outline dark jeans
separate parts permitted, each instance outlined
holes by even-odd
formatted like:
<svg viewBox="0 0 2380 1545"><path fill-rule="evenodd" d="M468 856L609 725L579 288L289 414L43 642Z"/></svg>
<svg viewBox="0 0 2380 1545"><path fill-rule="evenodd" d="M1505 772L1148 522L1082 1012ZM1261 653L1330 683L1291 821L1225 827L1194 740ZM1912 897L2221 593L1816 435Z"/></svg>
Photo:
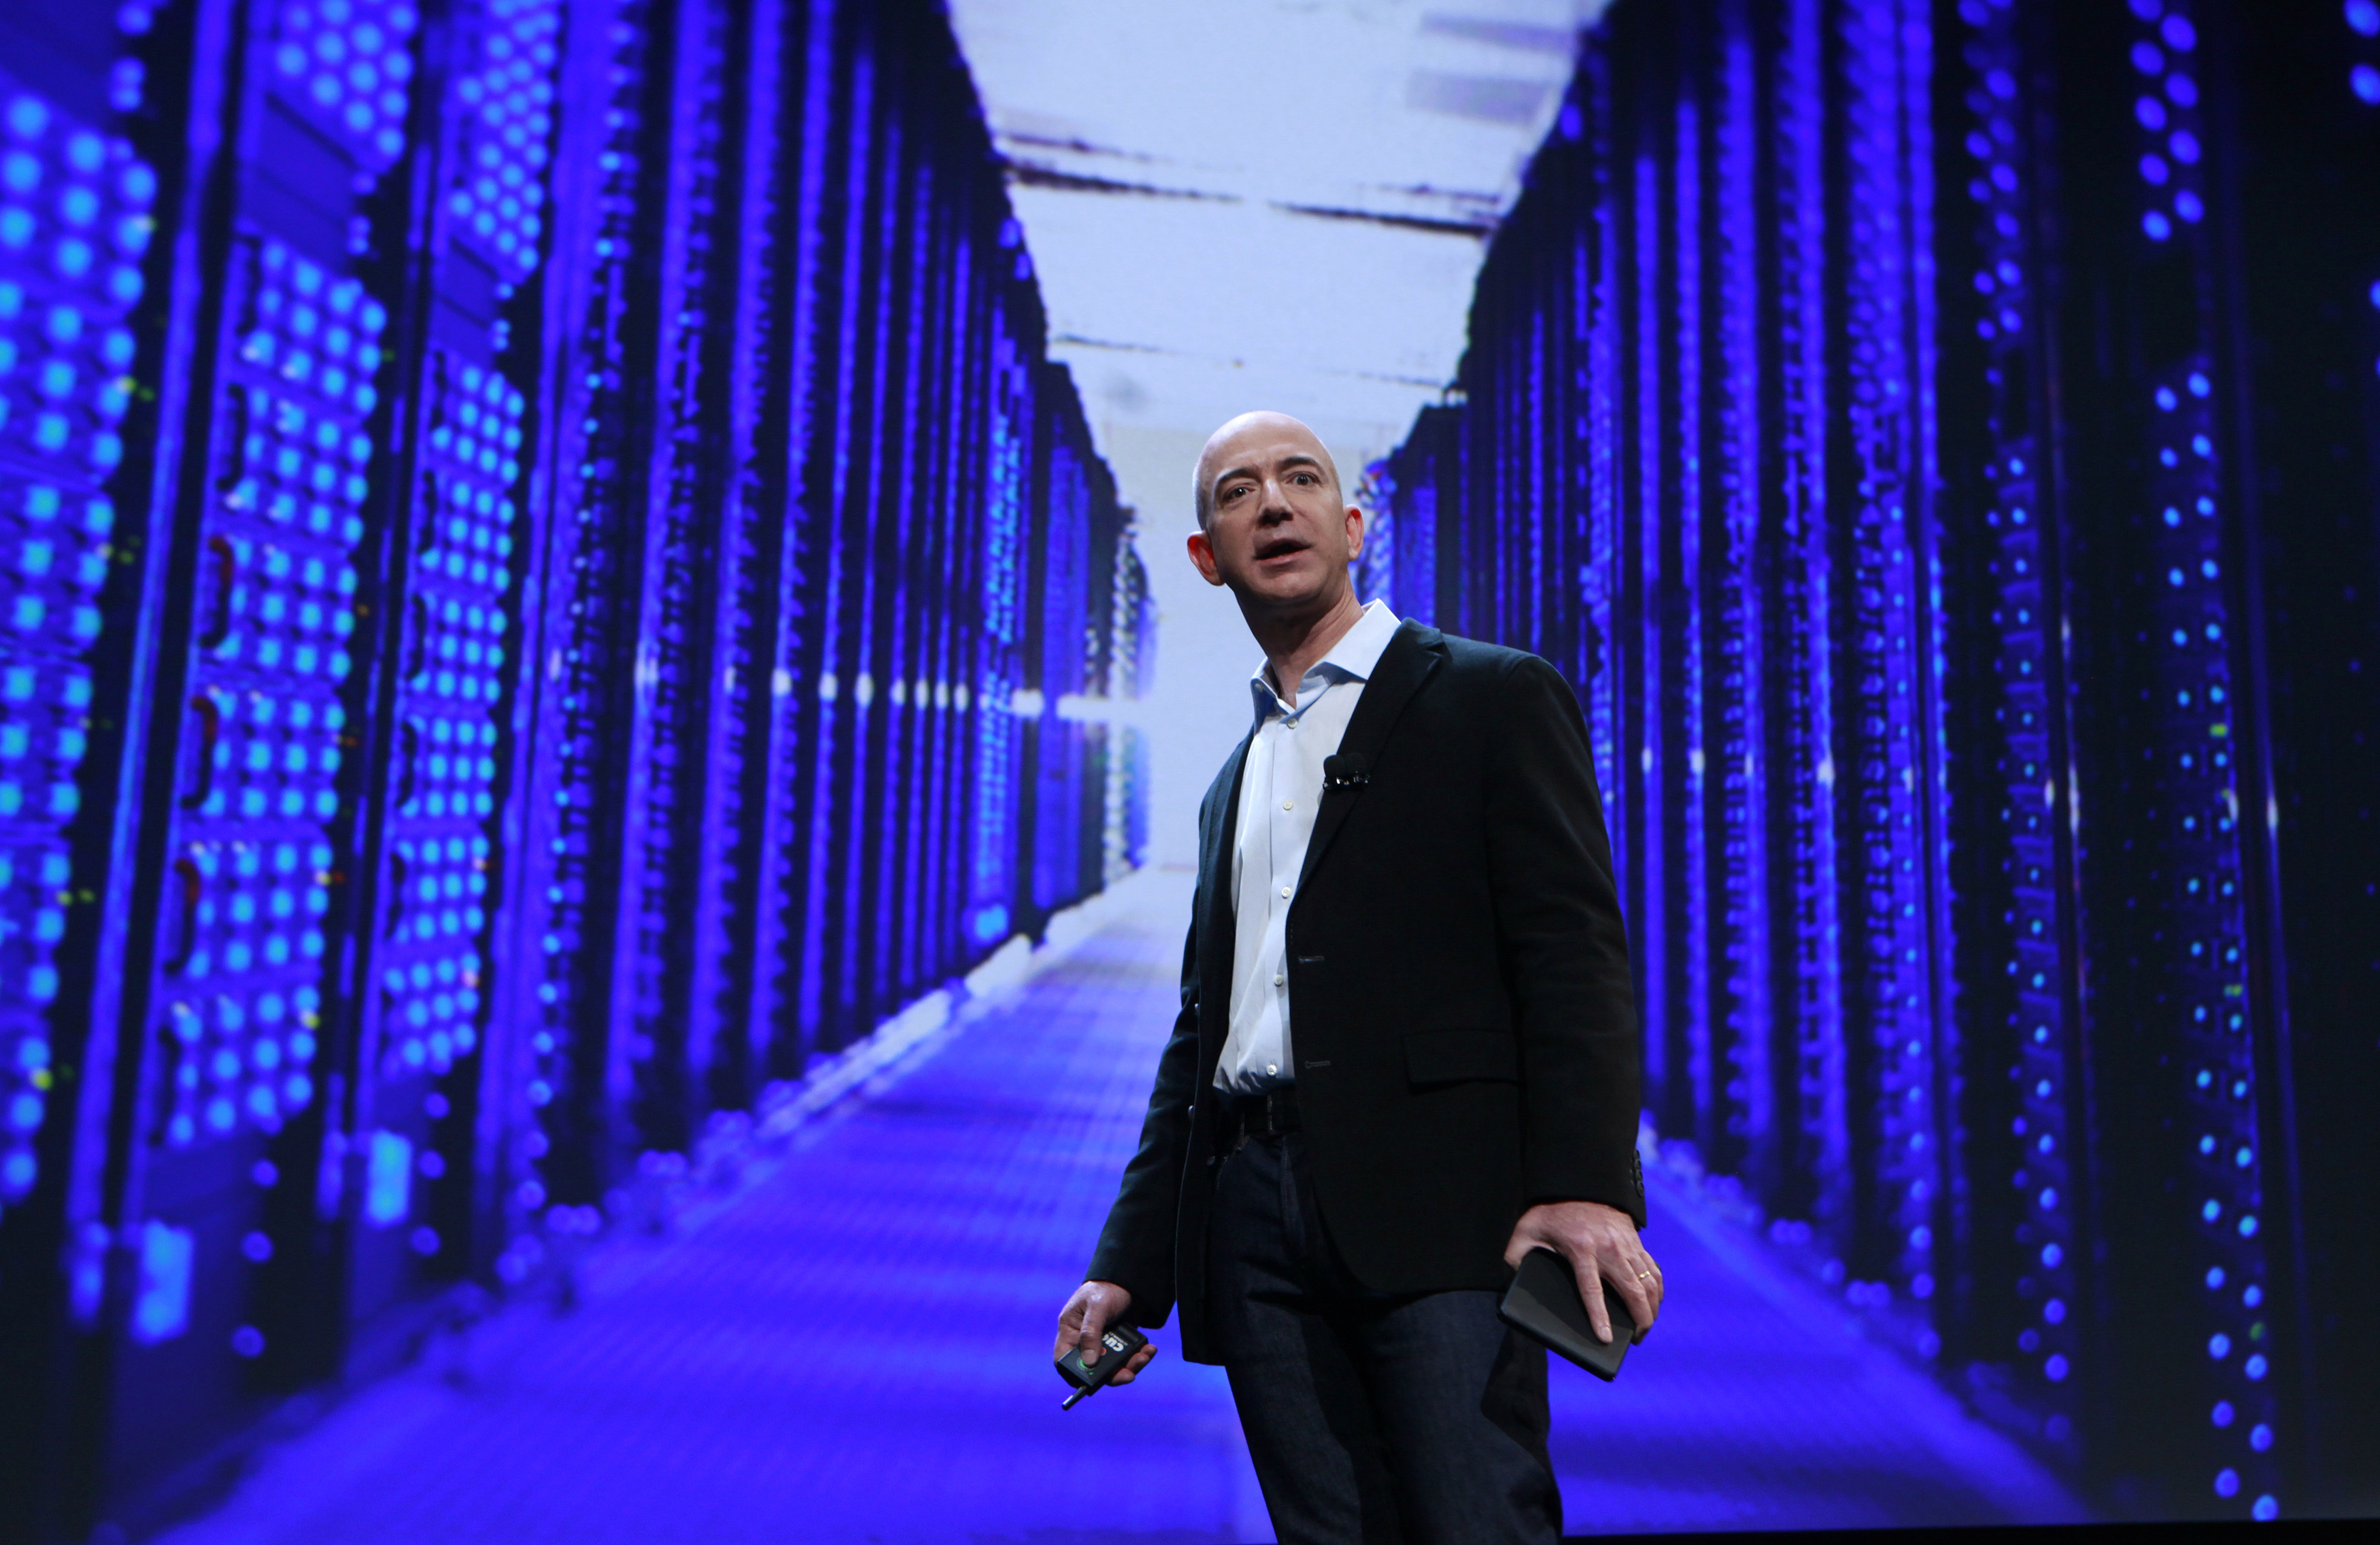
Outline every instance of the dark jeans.
<svg viewBox="0 0 2380 1545"><path fill-rule="evenodd" d="M1560 1499L1546 1446L1549 1424L1545 1349L1500 1323L1495 1292L1462 1290L1398 1298L1366 1292L1352 1279L1327 1239L1306 1183L1301 1134L1254 1137L1222 1162L1211 1220L1208 1254L1210 1321L1281 1545L1555 1545L1560 1537Z"/></svg>

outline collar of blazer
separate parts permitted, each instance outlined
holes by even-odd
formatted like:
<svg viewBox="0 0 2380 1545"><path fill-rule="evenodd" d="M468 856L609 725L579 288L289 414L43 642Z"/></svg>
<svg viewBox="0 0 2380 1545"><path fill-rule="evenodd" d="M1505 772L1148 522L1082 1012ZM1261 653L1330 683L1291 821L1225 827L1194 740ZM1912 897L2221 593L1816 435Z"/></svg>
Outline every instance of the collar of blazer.
<svg viewBox="0 0 2380 1545"><path fill-rule="evenodd" d="M1367 680L1341 741L1338 756L1360 770L1371 768L1410 700L1446 656L1441 634L1435 628L1409 619L1401 623ZM1323 859L1362 790L1362 779L1327 784L1301 869L1298 885L1301 893Z"/></svg>
<svg viewBox="0 0 2380 1545"><path fill-rule="evenodd" d="M1374 762L1409 700L1447 655L1439 630L1409 619L1400 624L1367 680L1341 742L1340 755L1360 757L1366 767ZM1198 883L1201 918L1199 964L1203 981L1229 983L1234 939L1229 842L1236 827L1245 762L1253 736L1252 729L1227 760L1208 797L1215 818L1206 825ZM1301 870L1300 886L1310 877L1360 794L1360 785L1326 788ZM1197 1087L1204 1090L1211 1081L1230 999L1227 990L1202 993L1201 1016L1204 1048Z"/></svg>
<svg viewBox="0 0 2380 1545"><path fill-rule="evenodd" d="M1409 619L1400 625L1370 675L1341 741L1338 756L1360 758L1362 766L1373 763L1408 702L1446 655L1442 635L1435 628ZM1210 926L1220 927L1221 939L1231 938L1229 873L1229 843L1236 826L1245 758L1253 738L1253 729L1229 758L1209 797L1215 800L1216 816L1207 827L1200 875L1207 895ZM1313 873L1360 792L1359 786L1327 786L1301 870L1300 885Z"/></svg>

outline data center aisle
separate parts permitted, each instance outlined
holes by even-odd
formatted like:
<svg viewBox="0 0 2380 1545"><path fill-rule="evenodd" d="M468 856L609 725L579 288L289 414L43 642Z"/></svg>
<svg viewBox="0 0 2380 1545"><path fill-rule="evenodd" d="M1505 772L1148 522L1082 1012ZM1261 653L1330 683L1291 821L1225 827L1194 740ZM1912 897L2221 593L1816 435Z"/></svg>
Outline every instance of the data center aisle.
<svg viewBox="0 0 2380 1545"><path fill-rule="evenodd" d="M217 1514L168 1536L175 1545L472 1545L1007 1541L1070 1545L1269 1539L1220 1372L1164 1357L1145 1382L1062 1415L1045 1350L1055 1307L1074 1282L1135 1133L1159 1040L1170 1020L1187 878L1148 873L1101 926L844 1114L804 1132L778 1172L671 1243L613 1251L570 1317L516 1311L481 1332L467 1353L364 1393L266 1461ZM1609 1388L1557 1363L1557 1457L1572 1531L1998 1521L2081 1515L2050 1479L1929 1385L1859 1339L1833 1306L1768 1269L1751 1247L1664 1194L1651 1239L1671 1278L1671 1317Z"/></svg>

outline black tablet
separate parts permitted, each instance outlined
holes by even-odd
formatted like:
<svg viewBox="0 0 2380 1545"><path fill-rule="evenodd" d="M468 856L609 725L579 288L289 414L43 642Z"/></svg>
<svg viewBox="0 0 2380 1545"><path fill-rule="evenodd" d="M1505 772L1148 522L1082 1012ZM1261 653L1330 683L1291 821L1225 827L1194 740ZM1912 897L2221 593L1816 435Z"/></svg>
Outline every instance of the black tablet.
<svg viewBox="0 0 2380 1545"><path fill-rule="evenodd" d="M1614 1379L1636 1331L1624 1299L1607 1283L1601 1283L1614 1339L1609 1344L1598 1340L1592 1328L1572 1268L1559 1253L1540 1246L1525 1257L1500 1308L1500 1317L1508 1324L1535 1338L1607 1382Z"/></svg>

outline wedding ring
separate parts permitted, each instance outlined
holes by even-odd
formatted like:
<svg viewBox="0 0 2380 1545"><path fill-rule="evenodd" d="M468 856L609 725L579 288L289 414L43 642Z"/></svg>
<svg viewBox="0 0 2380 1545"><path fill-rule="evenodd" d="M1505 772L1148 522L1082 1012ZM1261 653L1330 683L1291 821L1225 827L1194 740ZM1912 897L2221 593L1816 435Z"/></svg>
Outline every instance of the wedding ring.
<svg viewBox="0 0 2380 1545"><path fill-rule="evenodd" d="M1648 1271L1637 1273L1637 1279L1642 1280L1650 1278L1654 1273Z"/></svg>

